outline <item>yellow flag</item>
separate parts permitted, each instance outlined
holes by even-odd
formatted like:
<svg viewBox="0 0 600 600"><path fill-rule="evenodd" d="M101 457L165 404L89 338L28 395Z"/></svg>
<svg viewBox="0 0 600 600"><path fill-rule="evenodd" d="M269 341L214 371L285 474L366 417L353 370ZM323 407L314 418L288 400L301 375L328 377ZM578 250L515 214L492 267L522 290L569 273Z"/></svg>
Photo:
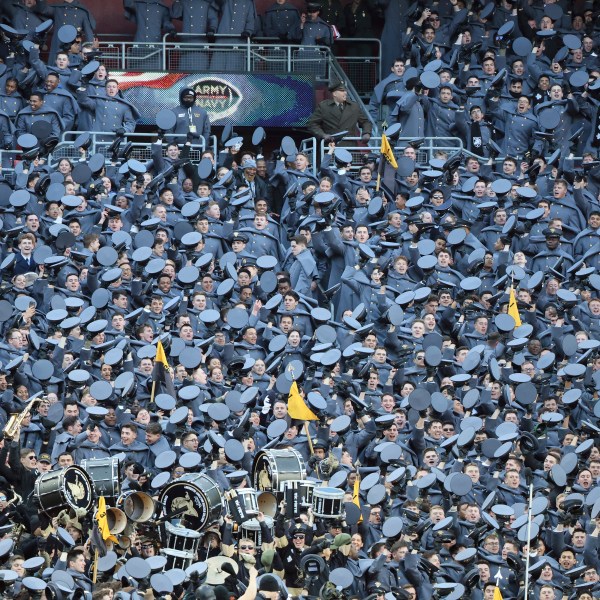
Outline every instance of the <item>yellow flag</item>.
<svg viewBox="0 0 600 600"><path fill-rule="evenodd" d="M155 360L155 362L159 362L163 364L166 368L169 368L169 366L164 348L161 341L159 341L157 345Z"/></svg>
<svg viewBox="0 0 600 600"><path fill-rule="evenodd" d="M503 600L503 598L500 589L496 586L494 589L494 591L493 600Z"/></svg>
<svg viewBox="0 0 600 600"><path fill-rule="evenodd" d="M393 150L385 134L382 134L381 145L380 151L381 155L385 157L388 162L396 169L399 168L394 155Z"/></svg>
<svg viewBox="0 0 600 600"><path fill-rule="evenodd" d="M96 518L102 539L105 541L109 540L115 542L113 543L118 543L117 538L110 533L110 531L107 518L105 498L102 496L100 496L98 502L98 508Z"/></svg>
<svg viewBox="0 0 600 600"><path fill-rule="evenodd" d="M357 476L355 480L353 491L353 497L352 501L360 510L361 508L359 496L360 483L360 479L357 474ZM363 520L362 513L361 515L358 522L362 522Z"/></svg>
<svg viewBox="0 0 600 600"><path fill-rule="evenodd" d="M151 401L153 402L156 394L165 393L170 395L176 398L176 394L170 372L167 357L162 342L159 341L157 345L155 360L152 373L152 382Z"/></svg>
<svg viewBox="0 0 600 600"><path fill-rule="evenodd" d="M517 327L521 326L522 324L518 310L517 303L514 289L511 285L509 296L508 314L514 318Z"/></svg>
<svg viewBox="0 0 600 600"><path fill-rule="evenodd" d="M294 381L290 389L288 400L288 415L293 419L308 421L306 420L318 420L318 418L307 406L299 392L296 382Z"/></svg>

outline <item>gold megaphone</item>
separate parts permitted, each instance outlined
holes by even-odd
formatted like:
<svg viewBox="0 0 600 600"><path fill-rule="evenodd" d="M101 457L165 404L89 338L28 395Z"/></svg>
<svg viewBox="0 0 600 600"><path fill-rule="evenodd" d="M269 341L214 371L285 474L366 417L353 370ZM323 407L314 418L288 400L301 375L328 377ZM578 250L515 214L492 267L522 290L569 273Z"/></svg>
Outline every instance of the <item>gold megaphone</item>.
<svg viewBox="0 0 600 600"><path fill-rule="evenodd" d="M110 533L114 535L120 534L124 531L127 524L127 517L125 513L118 508L110 507L106 507L106 516L109 528Z"/></svg>
<svg viewBox="0 0 600 600"><path fill-rule="evenodd" d="M127 518L137 523L142 523L150 520L154 516L155 510L155 506L154 501L151 496L143 492L134 491L122 497L122 509Z"/></svg>
<svg viewBox="0 0 600 600"><path fill-rule="evenodd" d="M265 515L275 518L277 511L277 498L272 492L264 491L258 494L257 501L259 510Z"/></svg>

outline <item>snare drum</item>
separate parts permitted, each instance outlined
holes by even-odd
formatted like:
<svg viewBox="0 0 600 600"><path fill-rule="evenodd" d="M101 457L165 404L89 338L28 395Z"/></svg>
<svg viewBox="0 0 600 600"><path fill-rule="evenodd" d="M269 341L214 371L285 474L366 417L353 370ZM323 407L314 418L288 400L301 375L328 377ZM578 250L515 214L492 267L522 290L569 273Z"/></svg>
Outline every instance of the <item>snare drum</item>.
<svg viewBox="0 0 600 600"><path fill-rule="evenodd" d="M253 470L253 479L254 487L260 491L269 491L280 492L283 481L296 480L304 480L306 476L306 471L304 461L300 453L293 449L288 449L284 450L267 450L259 452L254 459Z"/></svg>
<svg viewBox="0 0 600 600"><path fill-rule="evenodd" d="M312 508L314 515L321 518L344 519L344 491L337 488L321 487L314 489L312 504Z"/></svg>
<svg viewBox="0 0 600 600"><path fill-rule="evenodd" d="M159 551L167 560L164 570L177 569L185 570L195 561L195 555L189 552L164 548Z"/></svg>
<svg viewBox="0 0 600 600"><path fill-rule="evenodd" d="M163 507L163 513L167 515L185 509L181 514L172 518L181 520L184 525L193 530L200 531L217 521L221 516L224 506L224 500L220 489L216 482L205 474L189 473L164 487L159 496L159 501Z"/></svg>
<svg viewBox="0 0 600 600"><path fill-rule="evenodd" d="M89 475L80 466L70 466L58 471L50 471L39 476L34 485L34 494L42 510L49 516L53 516L61 510L68 508L82 508L88 511L92 510L94 497L93 482Z"/></svg>
<svg viewBox="0 0 600 600"><path fill-rule="evenodd" d="M164 533L163 547L168 549L187 552L192 554L195 556L198 550L202 533L182 527L175 526L168 522L165 522Z"/></svg>
<svg viewBox="0 0 600 600"><path fill-rule="evenodd" d="M87 471L93 481L96 496L104 496L107 500L120 497L121 484L119 466L119 460L116 458L105 458L103 459L85 459L81 461L80 466Z"/></svg>
<svg viewBox="0 0 600 600"><path fill-rule="evenodd" d="M301 512L302 508L300 501L300 495L299 484L303 482L296 480L293 481L284 481L281 486L281 491L283 494L285 502L286 518L293 518Z"/></svg>
<svg viewBox="0 0 600 600"><path fill-rule="evenodd" d="M225 493L230 514L237 523L240 524L247 520L256 516L259 511L256 491L252 488L241 488L243 489L233 490Z"/></svg>
<svg viewBox="0 0 600 600"><path fill-rule="evenodd" d="M313 492L315 487L315 481L301 480L297 481L287 481L283 482L281 491L282 491L287 504L288 498L291 499L291 494L290 489L293 489L298 498L298 499L294 501L298 506L303 508L312 507Z"/></svg>
<svg viewBox="0 0 600 600"><path fill-rule="evenodd" d="M262 543L262 535L259 521L256 519L251 519L241 524L239 539L243 538L247 538L253 541L256 548L260 547ZM271 532L271 536L274 537L274 519L265 515L265 523Z"/></svg>
<svg viewBox="0 0 600 600"><path fill-rule="evenodd" d="M300 499L300 506L305 507L311 507L312 503L313 495L316 485L314 481L303 480L298 482L298 487Z"/></svg>

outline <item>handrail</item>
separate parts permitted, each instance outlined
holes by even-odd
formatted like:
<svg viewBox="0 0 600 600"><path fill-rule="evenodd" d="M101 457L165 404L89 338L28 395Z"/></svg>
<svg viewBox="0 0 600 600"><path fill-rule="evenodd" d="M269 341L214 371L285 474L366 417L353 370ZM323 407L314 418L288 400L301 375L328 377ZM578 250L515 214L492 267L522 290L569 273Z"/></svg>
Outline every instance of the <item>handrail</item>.
<svg viewBox="0 0 600 600"><path fill-rule="evenodd" d="M314 137L302 139L299 150L305 154L309 157L310 169L315 176L317 172L317 139Z"/></svg>
<svg viewBox="0 0 600 600"><path fill-rule="evenodd" d="M462 139L455 137L425 137L420 139L424 140L424 144L419 148L418 152L426 153L426 156L422 156L422 160L418 160L415 162L425 164L432 158L435 151L446 151L450 154L464 150ZM372 152L378 155L381 144L381 137L376 136L372 136L368 145L359 145L361 137L344 137L343 143L343 147L351 153L353 157L351 169L355 169L363 165L358 159L368 152ZM393 149L395 156L406 147L415 137L400 137L394 143ZM321 139L318 148L319 164L329 149L328 143Z"/></svg>
<svg viewBox="0 0 600 600"><path fill-rule="evenodd" d="M377 63L377 81L381 81L383 77L382 72L382 44L380 39L376 38L348 38L342 37L334 41L334 45L337 46L370 43L378 46L378 51L376 55L368 57L348 55L337 56L338 59L349 60L375 60Z"/></svg>
<svg viewBox="0 0 600 600"><path fill-rule="evenodd" d="M72 155L72 158L78 158L78 151L73 146L73 141L84 132L72 130L64 132L59 143L54 150L51 156L52 164L55 164L66 156ZM100 153L105 150L111 143L116 134L96 131L90 131L91 144L88 150L88 155ZM152 143L147 140L153 135L150 133L128 133L125 138L132 143L133 147L142 150L149 151ZM212 135L207 142L202 135L200 138L200 144L191 144L191 151L198 153L198 156L207 149L212 151L216 157L217 151L217 141L216 136ZM168 138L180 142L186 142L186 134L168 134ZM109 157L105 156L106 165L110 163Z"/></svg>

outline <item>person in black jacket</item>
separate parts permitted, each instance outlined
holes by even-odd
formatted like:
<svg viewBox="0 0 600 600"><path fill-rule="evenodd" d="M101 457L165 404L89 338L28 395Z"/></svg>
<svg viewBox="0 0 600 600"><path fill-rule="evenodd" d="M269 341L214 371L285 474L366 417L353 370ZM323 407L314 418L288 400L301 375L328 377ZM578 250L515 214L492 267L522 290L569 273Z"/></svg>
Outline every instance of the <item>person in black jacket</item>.
<svg viewBox="0 0 600 600"><path fill-rule="evenodd" d="M206 141L210 137L211 131L210 119L206 110L196 104L196 92L190 87L181 89L179 93L180 105L173 109L177 119L175 126L168 132L176 134L191 134L191 141L195 144L199 143L201 135Z"/></svg>
<svg viewBox="0 0 600 600"><path fill-rule="evenodd" d="M20 428L18 428L12 438L5 437L3 447L0 451L0 475L4 476L11 484L18 495L25 500L33 491L36 480L40 473L37 469L37 457L34 451L27 448L20 448ZM6 461L8 455L8 464Z"/></svg>

